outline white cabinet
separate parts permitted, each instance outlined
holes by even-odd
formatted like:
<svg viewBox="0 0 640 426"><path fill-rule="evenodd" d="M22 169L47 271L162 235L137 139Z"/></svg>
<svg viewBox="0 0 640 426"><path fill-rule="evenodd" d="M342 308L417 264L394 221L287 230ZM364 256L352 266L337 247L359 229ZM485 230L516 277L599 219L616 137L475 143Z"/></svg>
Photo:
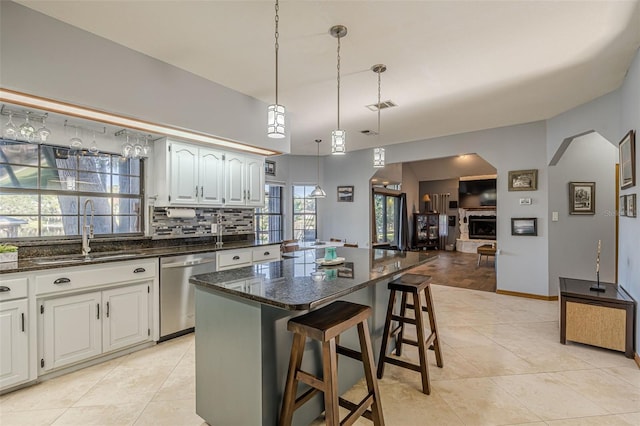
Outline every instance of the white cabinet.
<svg viewBox="0 0 640 426"><path fill-rule="evenodd" d="M217 251L216 258L217 271L222 271L251 265L252 264L268 262L279 260L281 259L280 247L277 245L267 245L258 247L241 249L225 250Z"/></svg>
<svg viewBox="0 0 640 426"><path fill-rule="evenodd" d="M157 309L152 308L157 301L157 277L158 259L143 259L138 261L117 262L112 264L92 265L78 267L62 268L36 275L35 286L39 316L38 326L40 346L38 359L41 373L45 373L102 355L153 340L152 328L157 328Z"/></svg>
<svg viewBox="0 0 640 426"><path fill-rule="evenodd" d="M102 344L101 292L92 292L84 294L46 300L41 305L41 312L43 316L43 328L42 332L44 345L41 367L46 370L54 369L78 362L102 354Z"/></svg>
<svg viewBox="0 0 640 426"><path fill-rule="evenodd" d="M239 206L260 207L264 206L264 192L265 178L263 157L224 151L197 145L165 139L155 143L154 156L155 178L151 185L157 194L156 205L161 206Z"/></svg>
<svg viewBox="0 0 640 426"><path fill-rule="evenodd" d="M28 303L26 298L16 300L0 302L0 389L4 389L25 382L29 379L29 359L28 355L29 341L27 325L27 313Z"/></svg>
<svg viewBox="0 0 640 426"><path fill-rule="evenodd" d="M142 284L107 290L102 293L102 298L104 309L103 326L102 331L103 351L107 352L129 346L147 340L150 332L149 321L148 285Z"/></svg>
<svg viewBox="0 0 640 426"><path fill-rule="evenodd" d="M265 179L263 158L233 153L227 153L225 164L225 205L230 206L240 206L263 207L265 201L264 197Z"/></svg>
<svg viewBox="0 0 640 426"><path fill-rule="evenodd" d="M222 205L224 192L224 155L222 151L190 144L177 142L167 139L157 143L157 147L154 151L156 158L156 175L157 205Z"/></svg>

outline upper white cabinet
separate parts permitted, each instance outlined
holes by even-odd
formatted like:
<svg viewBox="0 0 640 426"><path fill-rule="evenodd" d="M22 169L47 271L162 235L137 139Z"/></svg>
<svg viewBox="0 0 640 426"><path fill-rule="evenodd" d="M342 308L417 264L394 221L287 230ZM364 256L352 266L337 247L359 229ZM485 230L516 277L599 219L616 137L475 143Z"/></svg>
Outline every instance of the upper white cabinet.
<svg viewBox="0 0 640 426"><path fill-rule="evenodd" d="M264 203L264 161L262 157L252 156L223 151L191 144L166 139L156 142L155 157L155 180L157 196L156 206L194 206L198 205L221 206L240 206L261 207Z"/></svg>
<svg viewBox="0 0 640 426"><path fill-rule="evenodd" d="M265 179L263 158L232 153L227 153L225 162L226 170L225 175L226 179L225 190L225 205L230 206L239 206L262 207L265 201L264 195Z"/></svg>
<svg viewBox="0 0 640 426"><path fill-rule="evenodd" d="M173 141L167 139L158 143L158 148L154 149L156 157L156 177L158 196L157 205L222 205L224 178L224 153L221 151Z"/></svg>

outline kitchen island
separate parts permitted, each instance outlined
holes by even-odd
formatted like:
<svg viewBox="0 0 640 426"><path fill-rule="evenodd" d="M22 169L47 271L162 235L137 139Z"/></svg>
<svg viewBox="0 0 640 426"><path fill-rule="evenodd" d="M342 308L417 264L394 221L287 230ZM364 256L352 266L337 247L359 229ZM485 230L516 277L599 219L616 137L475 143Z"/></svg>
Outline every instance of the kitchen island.
<svg viewBox="0 0 640 426"><path fill-rule="evenodd" d="M375 355L379 351L389 294L386 283L412 268L436 258L435 254L352 248L337 248L337 256L345 259L344 263L329 267L319 267L315 260L324 256L324 250L306 250L290 253L288 258L278 261L220 272L192 276L190 282L195 284L196 314L196 412L211 425L276 425L285 382L292 336L287 330L287 323L290 318L335 300L345 300L371 306L374 311L369 323ZM363 375L361 363L342 357L339 361L339 392L343 393L357 382ZM323 410L322 395L318 395L295 412L294 424L310 424ZM305 370L321 375L320 346L317 342L307 342L303 364ZM348 330L341 338L341 344L354 348L358 347L356 330ZM313 280L310 273L323 269L326 275L322 281Z"/></svg>

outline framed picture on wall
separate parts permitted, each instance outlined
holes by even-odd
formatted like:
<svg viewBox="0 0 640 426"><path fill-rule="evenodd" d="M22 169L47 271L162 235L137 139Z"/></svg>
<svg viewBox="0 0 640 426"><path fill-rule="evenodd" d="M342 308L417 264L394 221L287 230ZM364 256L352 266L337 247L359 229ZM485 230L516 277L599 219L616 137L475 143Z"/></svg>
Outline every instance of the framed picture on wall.
<svg viewBox="0 0 640 426"><path fill-rule="evenodd" d="M626 197L623 195L619 197L619 208L618 213L619 211L619 216L626 216Z"/></svg>
<svg viewBox="0 0 640 426"><path fill-rule="evenodd" d="M619 143L620 185L620 189L626 189L635 186L635 131L631 129Z"/></svg>
<svg viewBox="0 0 640 426"><path fill-rule="evenodd" d="M537 236L537 218L511 218L511 234L519 236Z"/></svg>
<svg viewBox="0 0 640 426"><path fill-rule="evenodd" d="M509 175L508 188L509 191L530 191L537 190L537 169L532 169L530 170L525 170L509 171Z"/></svg>
<svg viewBox="0 0 640 426"><path fill-rule="evenodd" d="M569 182L569 213L573 215L591 215L595 214L595 182Z"/></svg>
<svg viewBox="0 0 640 426"><path fill-rule="evenodd" d="M630 195L626 195L626 216L629 217L636 217L637 213L636 194L628 194Z"/></svg>
<svg viewBox="0 0 640 426"><path fill-rule="evenodd" d="M354 186L338 186L337 189L337 201L340 202L353 202L354 192Z"/></svg>
<svg viewBox="0 0 640 426"><path fill-rule="evenodd" d="M267 160L265 160L265 173L266 175L275 176L276 174L276 165L275 161Z"/></svg>

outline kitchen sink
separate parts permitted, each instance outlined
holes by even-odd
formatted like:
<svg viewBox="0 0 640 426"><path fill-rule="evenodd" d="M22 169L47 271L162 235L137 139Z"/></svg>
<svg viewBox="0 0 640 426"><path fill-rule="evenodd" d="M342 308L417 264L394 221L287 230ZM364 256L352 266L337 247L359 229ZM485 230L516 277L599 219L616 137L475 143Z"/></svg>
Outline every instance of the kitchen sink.
<svg viewBox="0 0 640 426"><path fill-rule="evenodd" d="M132 258L138 256L138 253L107 254L103 254L97 253L87 257L83 256L79 256L69 257L67 256L55 258L49 258L37 259L33 261L36 264L41 265L64 264L82 263L87 262L105 260L121 259Z"/></svg>

